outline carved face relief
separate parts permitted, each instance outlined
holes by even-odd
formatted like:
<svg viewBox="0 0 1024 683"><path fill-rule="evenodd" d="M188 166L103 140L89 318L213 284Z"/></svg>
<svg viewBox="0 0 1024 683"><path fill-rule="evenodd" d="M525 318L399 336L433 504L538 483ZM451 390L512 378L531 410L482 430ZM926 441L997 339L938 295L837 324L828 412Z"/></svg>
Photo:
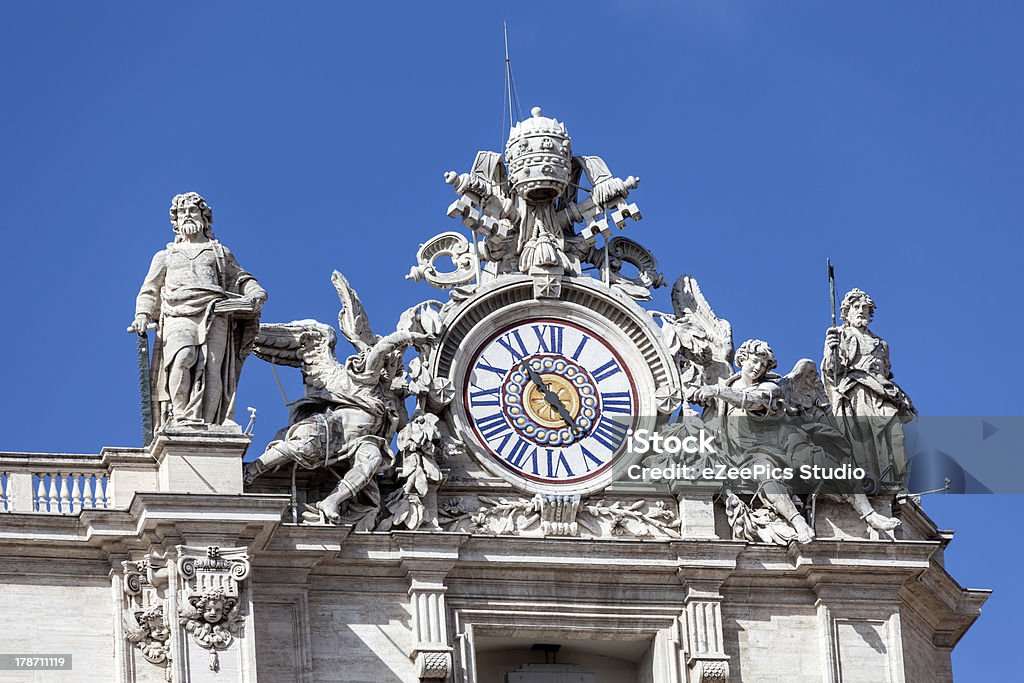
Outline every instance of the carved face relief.
<svg viewBox="0 0 1024 683"><path fill-rule="evenodd" d="M862 299L851 303L849 307L848 318L851 325L859 329L864 329L870 324L873 318L873 312L871 304L867 301Z"/></svg>
<svg viewBox="0 0 1024 683"><path fill-rule="evenodd" d="M225 608L224 601L219 599L214 598L209 600L204 607L202 615L205 621L212 624L218 623L223 619Z"/></svg>
<svg viewBox="0 0 1024 683"><path fill-rule="evenodd" d="M743 360L740 368L743 378L752 383L757 382L767 372L768 364L765 358L755 353L749 353Z"/></svg>
<svg viewBox="0 0 1024 683"><path fill-rule="evenodd" d="M183 236L195 235L204 230L206 226L202 215L202 211L196 202L195 201L178 208L175 224L176 231Z"/></svg>

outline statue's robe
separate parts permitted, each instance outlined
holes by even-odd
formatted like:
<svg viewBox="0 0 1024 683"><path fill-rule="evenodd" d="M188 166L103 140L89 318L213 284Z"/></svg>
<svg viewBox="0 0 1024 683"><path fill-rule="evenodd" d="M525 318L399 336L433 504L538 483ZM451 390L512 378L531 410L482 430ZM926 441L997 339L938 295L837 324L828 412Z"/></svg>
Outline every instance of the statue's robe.
<svg viewBox="0 0 1024 683"><path fill-rule="evenodd" d="M223 358L220 369L222 390L212 424L223 424L233 418L235 394L243 362L251 351L259 326L258 314L215 313L215 307L221 301L241 297L266 299L266 293L251 274L242 269L231 252L215 240L198 244L174 242L155 255L136 302L136 315L145 314L158 323L151 367L154 424L158 430L165 425L171 398L168 383L168 373L175 355L191 346L199 352L192 373L192 383L188 404L183 415L174 415L176 421L202 421L204 406L205 364L211 353L220 353Z"/></svg>
<svg viewBox="0 0 1024 683"><path fill-rule="evenodd" d="M892 380L889 348L886 342L869 331L860 334L843 324L838 349L838 386L835 380L832 354L826 353L822 363L822 377L840 428L852 446L857 464L878 474L887 473L883 480L898 481L906 474L906 457L902 424L916 417L916 410L905 392Z"/></svg>

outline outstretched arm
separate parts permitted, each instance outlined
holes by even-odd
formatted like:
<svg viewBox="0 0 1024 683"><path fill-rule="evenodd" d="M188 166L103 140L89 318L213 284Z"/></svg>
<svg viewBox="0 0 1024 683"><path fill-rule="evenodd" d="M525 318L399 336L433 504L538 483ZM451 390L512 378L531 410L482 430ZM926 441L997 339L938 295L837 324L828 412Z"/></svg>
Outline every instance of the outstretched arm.
<svg viewBox="0 0 1024 683"><path fill-rule="evenodd" d="M366 353L364 372L377 374L384 366L388 356L397 350L404 349L412 345L427 344L434 338L430 335L408 331L397 331L378 340Z"/></svg>
<svg viewBox="0 0 1024 683"><path fill-rule="evenodd" d="M733 406L747 411L764 412L771 412L775 410L778 398L775 391L758 387L742 389L736 389L720 384L703 386L697 393L698 402L705 402L712 398L718 398Z"/></svg>

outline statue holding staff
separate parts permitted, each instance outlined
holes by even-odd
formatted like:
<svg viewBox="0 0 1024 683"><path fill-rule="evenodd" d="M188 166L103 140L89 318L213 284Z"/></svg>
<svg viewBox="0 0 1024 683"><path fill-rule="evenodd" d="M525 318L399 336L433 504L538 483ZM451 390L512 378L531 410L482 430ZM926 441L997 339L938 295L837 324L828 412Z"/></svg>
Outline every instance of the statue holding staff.
<svg viewBox="0 0 1024 683"><path fill-rule="evenodd" d="M905 452L902 425L916 417L917 412L907 394L893 380L888 344L869 329L877 305L865 291L854 288L845 295L840 306L841 326L829 328L826 333L822 365L822 378L833 410L843 431L858 455L858 460L879 468L883 480L899 481L905 473Z"/></svg>
<svg viewBox="0 0 1024 683"><path fill-rule="evenodd" d="M169 211L175 239L155 255L137 298L135 319L128 330L141 335L155 323L156 335L151 374L154 420L157 429L169 426L221 425L232 420L235 394L242 364L251 349L259 324L259 313L268 295L252 275L242 269L232 253L214 238L211 228L213 217L211 208L199 194L190 192L174 196Z"/></svg>

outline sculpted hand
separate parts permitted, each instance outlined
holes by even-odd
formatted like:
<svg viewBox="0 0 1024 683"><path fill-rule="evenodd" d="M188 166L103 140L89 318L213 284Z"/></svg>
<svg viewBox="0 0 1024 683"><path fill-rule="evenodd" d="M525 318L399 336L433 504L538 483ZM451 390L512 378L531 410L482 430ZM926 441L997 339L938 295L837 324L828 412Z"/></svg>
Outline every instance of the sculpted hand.
<svg viewBox="0 0 1024 683"><path fill-rule="evenodd" d="M836 327L831 327L826 331L825 348L828 352L831 352L839 346L840 340L840 329Z"/></svg>
<svg viewBox="0 0 1024 683"><path fill-rule="evenodd" d="M716 386L712 385L704 385L698 389L694 397L696 403L705 404L709 402L714 398L718 396L718 391Z"/></svg>
<svg viewBox="0 0 1024 683"><path fill-rule="evenodd" d="M141 335L145 334L150 321L149 317L145 314L140 314L135 317L133 322L129 327L127 331L136 333Z"/></svg>
<svg viewBox="0 0 1024 683"><path fill-rule="evenodd" d="M436 342L436 337L430 334L410 332L410 343L419 348L423 346L431 345Z"/></svg>

